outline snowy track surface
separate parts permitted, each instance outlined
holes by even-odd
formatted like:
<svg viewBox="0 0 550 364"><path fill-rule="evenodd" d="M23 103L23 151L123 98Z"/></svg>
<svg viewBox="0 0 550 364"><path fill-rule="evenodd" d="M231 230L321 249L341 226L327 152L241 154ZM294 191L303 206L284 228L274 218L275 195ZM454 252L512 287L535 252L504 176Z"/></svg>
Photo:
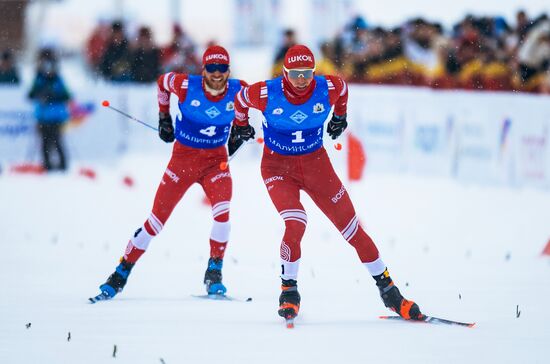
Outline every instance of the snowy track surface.
<svg viewBox="0 0 550 364"><path fill-rule="evenodd" d="M400 176L369 175L360 183L346 183L364 226L374 239L404 296L414 299L426 313L445 318L478 323L473 329L383 321L377 316L390 314L381 303L375 285L353 250L307 198L303 198L310 221L303 241L299 286L302 297L301 313L293 330L287 330L276 312L279 289L279 244L284 228L263 187L257 161L237 158L231 166L234 178L234 200L232 204L232 236L225 260L224 279L230 295L245 299L252 296L252 302L205 301L191 297L204 292L202 280L209 252L210 209L202 203L202 191L195 185L183 199L162 231L136 266L124 292L111 301L92 305L87 302L114 269L132 233L147 218L158 182L166 166L167 156L125 160L114 167L96 168L96 180L79 175L77 166L68 175L24 176L4 172L0 177L0 277L3 296L0 300L0 363L246 363L549 363L550 330L550 257L539 256L550 236L550 193L536 190L467 186L441 179ZM131 189L121 182L128 173L136 183Z"/></svg>

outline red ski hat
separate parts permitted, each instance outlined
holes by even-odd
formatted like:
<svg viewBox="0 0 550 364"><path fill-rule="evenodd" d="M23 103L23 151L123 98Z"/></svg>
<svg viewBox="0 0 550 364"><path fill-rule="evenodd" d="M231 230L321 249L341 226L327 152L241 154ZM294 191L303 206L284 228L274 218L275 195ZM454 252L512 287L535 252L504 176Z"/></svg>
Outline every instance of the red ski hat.
<svg viewBox="0 0 550 364"><path fill-rule="evenodd" d="M303 45L294 45L288 49L285 55L284 62L284 67L287 69L315 69L315 61L314 56L310 49Z"/></svg>
<svg viewBox="0 0 550 364"><path fill-rule="evenodd" d="M203 66L209 64L225 64L229 65L230 60L229 55L226 49L221 46L215 45L207 48L204 53L202 60Z"/></svg>

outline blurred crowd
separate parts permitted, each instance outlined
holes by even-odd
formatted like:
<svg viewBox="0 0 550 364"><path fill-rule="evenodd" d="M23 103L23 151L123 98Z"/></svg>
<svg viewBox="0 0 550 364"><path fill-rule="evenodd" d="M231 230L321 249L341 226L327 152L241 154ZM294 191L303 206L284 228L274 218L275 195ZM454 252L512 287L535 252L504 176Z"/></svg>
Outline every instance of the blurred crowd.
<svg viewBox="0 0 550 364"><path fill-rule="evenodd" d="M19 84L20 80L19 76L18 71L15 64L14 56L11 50L3 50L0 55L0 84Z"/></svg>
<svg viewBox="0 0 550 364"><path fill-rule="evenodd" d="M501 17L483 17L467 16L450 29L422 18L412 19L393 29L371 26L360 16L353 18L341 33L321 44L316 62L316 74L338 74L349 82L375 84L421 86L439 89L456 89L529 92L550 94L550 20L546 14L531 19L524 11L518 11L513 25ZM130 33L121 21L99 23L90 35L85 46L85 60L94 78L113 82L154 83L160 74L171 71L193 74L201 73L201 61L195 43L178 24L173 25L171 41L163 47L155 43L151 29L145 25ZM67 169L67 158L64 151L62 136L63 127L68 120L71 95L60 74L57 50L45 48L38 51L34 80L27 96L33 102L38 134L41 138L43 168L47 171ZM11 50L0 51L0 85L18 85L20 81L16 58ZM299 43L295 32L291 29L284 31L282 45L276 50L272 72L274 77L280 75L284 56L288 48Z"/></svg>
<svg viewBox="0 0 550 364"><path fill-rule="evenodd" d="M372 27L361 17L354 18L344 31L333 39L321 45L321 58L317 67L317 73L338 73L350 82L362 83L427 86L440 89L464 89L518 91L538 93L550 93L550 20L546 14L531 19L523 10L516 13L515 24L509 24L503 17L477 17L468 15L450 30L446 30L439 24L421 18L411 19L401 26L391 29ZM294 31L290 30L285 33L285 42L277 57L284 53L284 49L296 42ZM277 68L281 58L276 58L274 72Z"/></svg>
<svg viewBox="0 0 550 364"><path fill-rule="evenodd" d="M523 11L518 11L512 24L501 17L477 17L468 15L450 29L444 29L442 25L422 18L411 19L400 26L390 29L370 25L360 16L353 18L343 31L321 45L316 69L318 74L338 74L350 82L376 84L426 86L441 89L462 89L516 91L539 93L550 93L550 20L546 14L530 17ZM201 73L201 63L196 44L178 24L173 24L171 41L162 47L155 43L151 29L145 25L130 33L122 21L107 22L101 21L90 35L85 46L85 58L94 77L114 82L150 83L155 81L159 74L171 71L195 74ZM8 50L0 54L0 83L18 84L19 80L13 54ZM294 30L285 30L282 45L276 50L272 76L280 75L282 58L289 47L299 42Z"/></svg>
<svg viewBox="0 0 550 364"><path fill-rule="evenodd" d="M93 32L86 43L86 58L93 71L105 79L114 82L130 82L147 83L154 82L161 73L172 71L196 74L201 72L200 58L197 56L195 44L179 25L174 25L172 31L172 38L169 44L164 47L160 47L154 42L151 28L144 26L140 27L134 37L129 38L123 22L116 21L112 23L100 23Z"/></svg>

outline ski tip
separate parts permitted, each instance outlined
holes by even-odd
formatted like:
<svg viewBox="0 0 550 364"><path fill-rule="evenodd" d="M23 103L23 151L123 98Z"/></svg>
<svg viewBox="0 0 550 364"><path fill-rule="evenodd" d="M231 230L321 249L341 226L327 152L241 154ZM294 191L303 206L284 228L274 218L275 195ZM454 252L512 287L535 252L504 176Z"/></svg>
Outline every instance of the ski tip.
<svg viewBox="0 0 550 364"><path fill-rule="evenodd" d="M404 319L403 317L394 315L392 316L379 316L380 319L385 319L389 320L402 321L414 323L425 323L438 324L453 325L465 327L469 328L473 328L477 323L471 323L455 321L436 317L424 315L418 319Z"/></svg>
<svg viewBox="0 0 550 364"><path fill-rule="evenodd" d="M207 294L203 295L190 295L193 297L202 299L206 299L216 301L242 301L241 299L232 297L233 296L228 296L224 294Z"/></svg>
<svg viewBox="0 0 550 364"><path fill-rule="evenodd" d="M109 300L113 298L115 296L111 296L109 295L105 292L101 292L101 293L93 297L88 298L88 301L92 304L94 304L100 301Z"/></svg>
<svg viewBox="0 0 550 364"><path fill-rule="evenodd" d="M293 329L294 327L294 322L296 315L297 314L288 314L283 316L285 320L285 324L287 329Z"/></svg>
<svg viewBox="0 0 550 364"><path fill-rule="evenodd" d="M385 315L383 316L379 316L380 319L393 320L409 322L416 323L420 322L422 323L426 322L426 318L425 316L418 319L406 319L400 316L394 315Z"/></svg>

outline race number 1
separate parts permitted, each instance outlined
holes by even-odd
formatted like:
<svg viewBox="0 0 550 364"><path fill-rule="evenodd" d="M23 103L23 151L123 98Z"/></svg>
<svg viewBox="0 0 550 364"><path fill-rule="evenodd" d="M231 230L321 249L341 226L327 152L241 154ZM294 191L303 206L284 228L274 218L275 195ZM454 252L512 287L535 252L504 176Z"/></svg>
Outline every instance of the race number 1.
<svg viewBox="0 0 550 364"><path fill-rule="evenodd" d="M292 141L292 143L301 143L305 141L306 140L302 138L302 130L298 130L298 131L292 133L295 137Z"/></svg>

